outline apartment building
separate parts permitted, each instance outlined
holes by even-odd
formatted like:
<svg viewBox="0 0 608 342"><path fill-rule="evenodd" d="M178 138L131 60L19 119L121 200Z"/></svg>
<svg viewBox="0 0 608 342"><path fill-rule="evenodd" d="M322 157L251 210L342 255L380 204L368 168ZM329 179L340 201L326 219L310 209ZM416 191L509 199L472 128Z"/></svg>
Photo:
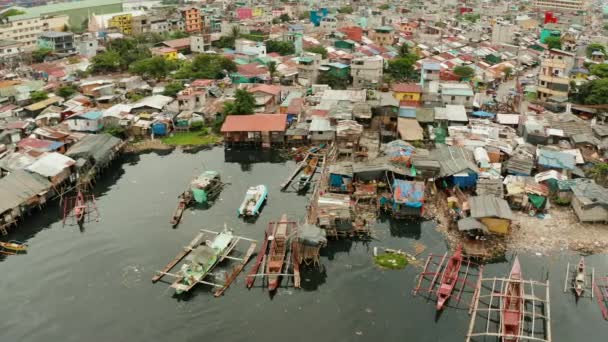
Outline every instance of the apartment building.
<svg viewBox="0 0 608 342"><path fill-rule="evenodd" d="M199 9L191 7L181 9L182 16L184 20L185 27L184 28L186 32L201 32L203 29L203 21L201 13Z"/></svg>
<svg viewBox="0 0 608 342"><path fill-rule="evenodd" d="M588 6L588 0L534 0L534 7L540 9L550 10L565 11L583 11L587 10Z"/></svg>
<svg viewBox="0 0 608 342"><path fill-rule="evenodd" d="M371 86L380 84L382 80L384 63L384 59L380 56L371 56L369 57L362 57L353 59L351 63L351 76L353 79L353 86L357 89L366 88Z"/></svg>
<svg viewBox="0 0 608 342"><path fill-rule="evenodd" d="M133 32L133 17L131 13L125 13L117 15L111 17L108 21L108 27L118 29L118 31L126 35L131 35Z"/></svg>
<svg viewBox="0 0 608 342"><path fill-rule="evenodd" d="M383 47L390 46L394 44L394 31L392 27L386 26L382 26L376 28L371 31L371 38L374 42L376 44Z"/></svg>
<svg viewBox="0 0 608 342"><path fill-rule="evenodd" d="M50 49L56 52L62 53L74 51L75 50L74 43L74 34L70 32L45 31L41 33L38 39L37 43L38 47Z"/></svg>
<svg viewBox="0 0 608 342"><path fill-rule="evenodd" d="M570 81L567 75L567 64L565 60L553 57L555 58L545 58L541 64L541 68L539 72L537 92L540 100L545 100L553 96L558 97L567 98L568 94Z"/></svg>
<svg viewBox="0 0 608 342"><path fill-rule="evenodd" d="M19 55L22 51L23 53L23 43L15 41L5 40L0 40L0 57L1 59L13 57Z"/></svg>
<svg viewBox="0 0 608 342"><path fill-rule="evenodd" d="M41 17L18 20L12 20L0 23L0 40L6 40L15 41L23 44L23 49L29 51L36 49L37 45L37 39L42 32L53 29L51 21L62 20L65 25L68 21L68 16L57 16L59 17L39 18ZM53 27L58 24L53 23Z"/></svg>

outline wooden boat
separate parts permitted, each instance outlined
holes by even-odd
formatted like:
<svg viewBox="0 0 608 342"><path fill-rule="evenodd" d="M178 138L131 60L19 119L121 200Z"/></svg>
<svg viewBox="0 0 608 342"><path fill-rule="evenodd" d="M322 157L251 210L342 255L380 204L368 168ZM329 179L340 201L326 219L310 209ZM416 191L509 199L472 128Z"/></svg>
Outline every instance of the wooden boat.
<svg viewBox="0 0 608 342"><path fill-rule="evenodd" d="M502 342L515 342L519 341L520 329L523 323L524 305L524 299L521 267L518 259L516 256L511 270L501 302L502 306Z"/></svg>
<svg viewBox="0 0 608 342"><path fill-rule="evenodd" d="M19 253L26 252L28 247L27 244L14 240L12 240L8 242L4 242L0 241L0 253L9 255L13 255Z"/></svg>
<svg viewBox="0 0 608 342"><path fill-rule="evenodd" d="M581 296L584 290L586 285L585 264L584 257L581 257L577 267L576 274L574 280L574 286L573 286L577 297Z"/></svg>
<svg viewBox="0 0 608 342"><path fill-rule="evenodd" d="M450 258L442 275L440 282L439 288L437 292L437 311L442 310L446 302L451 295L457 282L463 258L462 253L462 247L463 246L459 245L454 253Z"/></svg>
<svg viewBox="0 0 608 342"><path fill-rule="evenodd" d="M287 250L288 230L289 222L286 214L283 214L279 222L274 224L274 229L268 239L271 243L270 248L268 253L266 274L267 272L268 286L269 291L273 291L278 288L280 281L280 275L283 271L283 267Z"/></svg>
<svg viewBox="0 0 608 342"><path fill-rule="evenodd" d="M300 189L305 188L310 182L316 170L318 163L318 157L312 157L308 162L308 163L305 167L300 176L299 183L299 185Z"/></svg>
<svg viewBox="0 0 608 342"><path fill-rule="evenodd" d="M188 205L192 200L192 194L188 191L187 191L178 196L179 200L178 205L174 212L171 220L170 223L173 227L177 226L181 220L183 213Z"/></svg>
<svg viewBox="0 0 608 342"><path fill-rule="evenodd" d="M195 178L191 183L190 191L192 192L192 196L194 200L198 203L202 204L206 203L220 192L223 184L221 181L220 173L216 171L205 171Z"/></svg>
<svg viewBox="0 0 608 342"><path fill-rule="evenodd" d="M250 187L247 191L244 199L241 205L238 210L238 214L242 216L253 216L258 215L261 207L267 197L268 192L265 185L258 185Z"/></svg>
<svg viewBox="0 0 608 342"><path fill-rule="evenodd" d="M78 191L75 202L74 211L74 216L75 218L77 223L80 224L84 222L84 220L86 213L87 206L85 201L84 196L81 191Z"/></svg>
<svg viewBox="0 0 608 342"><path fill-rule="evenodd" d="M178 274L179 276L171 286L176 290L176 294L187 292L204 279L217 264L226 250L228 249L234 238L233 232L229 230L225 230L214 237L214 241L207 241L194 249L190 255L186 258L187 262L183 264Z"/></svg>

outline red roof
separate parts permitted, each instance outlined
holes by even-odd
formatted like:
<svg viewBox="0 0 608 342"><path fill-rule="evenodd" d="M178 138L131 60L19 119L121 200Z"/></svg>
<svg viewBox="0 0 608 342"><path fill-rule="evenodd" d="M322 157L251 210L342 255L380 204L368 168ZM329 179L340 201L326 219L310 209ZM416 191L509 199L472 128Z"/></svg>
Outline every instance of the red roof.
<svg viewBox="0 0 608 342"><path fill-rule="evenodd" d="M347 38L356 42L361 42L363 34L363 29L360 27L352 26L354 27L344 27L339 29L339 31L345 34Z"/></svg>
<svg viewBox="0 0 608 342"><path fill-rule="evenodd" d="M311 116L326 117L329 113L329 111L327 110L318 109L314 109L311 114Z"/></svg>
<svg viewBox="0 0 608 342"><path fill-rule="evenodd" d="M264 67L259 64L255 63L250 63L252 64L237 65L237 70L240 75L247 77L266 75L268 71L266 67Z"/></svg>
<svg viewBox="0 0 608 342"><path fill-rule="evenodd" d="M24 138L17 143L17 146L21 149L29 148L34 149L49 149L53 142L49 141L35 138Z"/></svg>
<svg viewBox="0 0 608 342"><path fill-rule="evenodd" d="M260 84L248 89L249 93L261 92L275 96L279 95L281 91L281 87L276 85L274 85Z"/></svg>
<svg viewBox="0 0 608 342"><path fill-rule="evenodd" d="M221 132L277 132L283 132L286 130L287 114L254 114L252 115L231 115L227 116L225 121L221 128Z"/></svg>
<svg viewBox="0 0 608 342"><path fill-rule="evenodd" d="M299 114L301 111L303 107L304 103L304 99L300 98L295 98L288 104L287 114Z"/></svg>
<svg viewBox="0 0 608 342"><path fill-rule="evenodd" d="M214 82L216 80L208 79L197 79L191 83L191 86L196 87L200 87L211 86Z"/></svg>
<svg viewBox="0 0 608 342"><path fill-rule="evenodd" d="M168 47L180 50L181 49L189 48L190 46L190 37L186 37L188 38L184 38L169 40L161 42Z"/></svg>
<svg viewBox="0 0 608 342"><path fill-rule="evenodd" d="M28 121L13 121L8 123L7 123L5 127L7 129L18 129L22 130L28 127L29 123Z"/></svg>
<svg viewBox="0 0 608 342"><path fill-rule="evenodd" d="M420 85L418 84L399 83L393 85L392 89L394 92L403 93L422 93L422 89Z"/></svg>

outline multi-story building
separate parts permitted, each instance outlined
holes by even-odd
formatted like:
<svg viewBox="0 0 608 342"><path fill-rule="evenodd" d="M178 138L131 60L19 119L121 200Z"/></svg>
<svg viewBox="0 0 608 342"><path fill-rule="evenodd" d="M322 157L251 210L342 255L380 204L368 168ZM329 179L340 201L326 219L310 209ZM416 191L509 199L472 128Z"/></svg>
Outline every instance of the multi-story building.
<svg viewBox="0 0 608 342"><path fill-rule="evenodd" d="M585 11L588 7L588 0L534 0L534 7L540 9L546 9L564 11Z"/></svg>
<svg viewBox="0 0 608 342"><path fill-rule="evenodd" d="M133 17L131 13L125 13L117 15L111 17L108 21L108 28L115 28L122 33L126 35L131 35L133 32Z"/></svg>
<svg viewBox="0 0 608 342"><path fill-rule="evenodd" d="M201 32L203 29L203 21L201 13L199 9L194 7L181 8L182 18L184 19L185 27L185 31L190 33L191 32Z"/></svg>
<svg viewBox="0 0 608 342"><path fill-rule="evenodd" d="M207 35L197 34L195 35L191 35L190 38L190 48L191 52L195 52L202 53L210 49L211 44L210 40L205 38L210 37Z"/></svg>
<svg viewBox="0 0 608 342"><path fill-rule="evenodd" d="M243 39L237 39L235 42L235 49L236 53L248 55L254 58L261 57L266 57L266 45L262 42L257 42L249 40Z"/></svg>
<svg viewBox="0 0 608 342"><path fill-rule="evenodd" d="M323 57L319 54L305 52L302 56L297 59L298 81L300 85L305 86L311 86L316 83L317 78L319 73L319 68Z"/></svg>
<svg viewBox="0 0 608 342"><path fill-rule="evenodd" d="M98 40L96 38L93 33L86 33L75 37L74 44L76 51L81 55L89 58L93 57L97 54L97 50L99 46Z"/></svg>
<svg viewBox="0 0 608 342"><path fill-rule="evenodd" d="M13 18L9 17L8 22L6 21L0 23L0 40L8 40L23 43L23 50L31 50L36 49L37 44L36 44L38 36L44 31L52 29L49 22L50 18L43 19L39 17L17 20ZM62 19L65 25L68 21L68 16L60 16L62 17L53 18L53 20Z"/></svg>
<svg viewBox="0 0 608 342"><path fill-rule="evenodd" d="M10 58L19 55L22 51L23 53L23 43L21 42L6 40L0 40L0 58L4 59L6 58Z"/></svg>
<svg viewBox="0 0 608 342"><path fill-rule="evenodd" d="M394 44L394 31L392 27L386 26L381 26L373 29L371 37L375 44L379 45L383 47L386 46L390 46Z"/></svg>
<svg viewBox="0 0 608 342"><path fill-rule="evenodd" d="M351 76L353 79L353 88L359 89L377 85L381 83L383 74L384 60L381 56L371 56L369 57L361 57L353 59L351 63Z"/></svg>
<svg viewBox="0 0 608 342"><path fill-rule="evenodd" d="M569 89L570 80L566 71L567 69L567 63L563 59L555 58L546 58L541 62L541 67L539 72L537 92L539 100L545 100L551 97L558 97L567 98Z"/></svg>
<svg viewBox="0 0 608 342"><path fill-rule="evenodd" d="M74 34L70 32L47 31L40 34L38 38L38 47L50 49L56 52L62 53L71 52L75 50L74 43Z"/></svg>
<svg viewBox="0 0 608 342"><path fill-rule="evenodd" d="M463 105L467 110L471 110L473 106L474 93L471 87L468 83L439 83L439 91L441 102L445 105Z"/></svg>

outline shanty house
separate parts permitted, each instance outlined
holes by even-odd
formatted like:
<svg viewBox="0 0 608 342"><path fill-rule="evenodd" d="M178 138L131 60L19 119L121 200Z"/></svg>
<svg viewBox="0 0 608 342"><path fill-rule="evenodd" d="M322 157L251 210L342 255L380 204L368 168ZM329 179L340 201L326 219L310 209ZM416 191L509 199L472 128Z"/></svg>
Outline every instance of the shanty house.
<svg viewBox="0 0 608 342"><path fill-rule="evenodd" d="M430 157L439 162L440 166L439 178L445 178L461 188L470 188L476 185L479 172L478 168L474 161L473 152L464 148L443 145L431 152Z"/></svg>
<svg viewBox="0 0 608 342"><path fill-rule="evenodd" d="M51 187L51 183L42 176L22 170L17 170L10 173L6 176L0 179L0 192L3 196L0 196L0 232L3 236L7 234L7 226L13 224L20 215L25 211L36 205L40 205L46 202L46 196Z"/></svg>
<svg viewBox="0 0 608 342"><path fill-rule="evenodd" d="M109 134L97 134L93 135L88 135L84 137L68 149L65 155L77 161L77 165L76 166L80 168L88 166L104 167L112 161L121 145L122 141L119 139Z"/></svg>
<svg viewBox="0 0 608 342"><path fill-rule="evenodd" d="M408 105L415 106L419 105L421 101L422 97L422 87L417 84L398 83L393 85L392 90L395 98L399 101Z"/></svg>
<svg viewBox="0 0 608 342"><path fill-rule="evenodd" d="M255 114L251 115L228 115L221 129L227 147L242 145L246 146L270 148L273 145L280 145L284 144L287 118L287 114Z"/></svg>
<svg viewBox="0 0 608 342"><path fill-rule="evenodd" d="M594 182L581 182L572 186L571 188L573 195L571 204L580 222L608 222L608 190Z"/></svg>
<svg viewBox="0 0 608 342"><path fill-rule="evenodd" d="M392 205L393 216L397 218L410 217L420 217L423 213L423 209L425 189L424 182L413 181L409 181L398 179L394 179L393 186L393 207Z"/></svg>
<svg viewBox="0 0 608 342"><path fill-rule="evenodd" d="M103 129L102 117L103 113L102 111L91 111L85 113L79 114L75 114L69 117L65 120L69 127L71 131L76 131L97 132Z"/></svg>
<svg viewBox="0 0 608 342"><path fill-rule="evenodd" d="M545 149L541 149L538 151L537 166L540 171L552 169L557 170L563 173L566 173L574 169L576 165L575 156L571 154L558 151L549 150Z"/></svg>
<svg viewBox="0 0 608 342"><path fill-rule="evenodd" d="M503 199L490 195L485 195L483 196L477 196L469 197L470 216L484 224L490 232L503 235L508 233L513 218L513 214L507 202Z"/></svg>
<svg viewBox="0 0 608 342"><path fill-rule="evenodd" d="M399 117L398 120L398 132L401 139L405 141L419 141L423 140L423 133L424 133L423 129L420 125L416 119L411 119Z"/></svg>
<svg viewBox="0 0 608 342"><path fill-rule="evenodd" d="M309 127L310 137L311 142L318 144L319 143L325 143L329 142L334 141L335 137L335 128L331 126L330 120L328 118L315 116L312 120Z"/></svg>
<svg viewBox="0 0 608 342"><path fill-rule="evenodd" d="M261 84L248 89L248 92L252 94L255 99L256 103L256 111L267 113L272 113L276 111L279 104L281 100L281 86Z"/></svg>
<svg viewBox="0 0 608 342"><path fill-rule="evenodd" d="M54 152L52 153L48 153L39 158L33 163L26 167L26 170L40 175L47 178L54 186L64 182L71 174L71 167L76 163L73 159L59 153Z"/></svg>

